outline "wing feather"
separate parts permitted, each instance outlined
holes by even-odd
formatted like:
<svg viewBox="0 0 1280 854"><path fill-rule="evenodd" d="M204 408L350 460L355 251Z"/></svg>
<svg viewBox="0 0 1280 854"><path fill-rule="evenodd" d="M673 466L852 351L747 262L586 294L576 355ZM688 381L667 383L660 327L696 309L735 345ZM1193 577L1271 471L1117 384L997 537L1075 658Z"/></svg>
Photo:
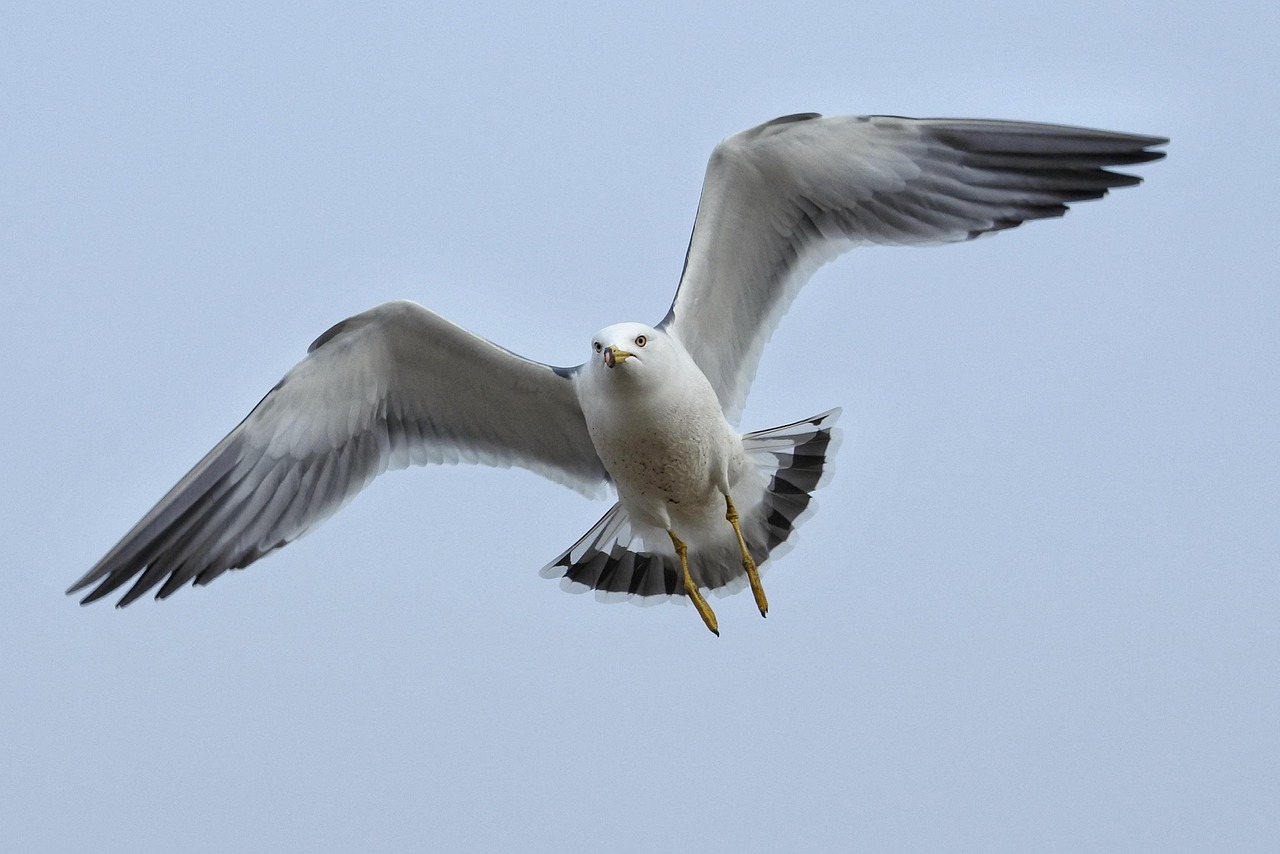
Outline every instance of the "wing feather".
<svg viewBox="0 0 1280 854"><path fill-rule="evenodd" d="M854 246L869 244L917 245L961 241L1037 219L1061 216L1071 203L1103 197L1110 189L1140 183L1137 177L1110 171L1107 167L1143 163L1165 156L1152 148L1168 141L1162 138L1053 125L992 120L914 119L887 116L823 117L812 113L783 117L727 138L712 152L680 285L663 325L683 343L713 383L728 418L737 420L764 344L797 292L820 265Z"/></svg>
<svg viewBox="0 0 1280 854"><path fill-rule="evenodd" d="M229 569L241 568L302 535L336 511L381 472L414 464L470 462L527 468L593 496L608 479L590 441L568 372L523 359L454 325L414 303L388 303L335 325L314 342L305 358L100 561L68 590L72 593L97 585L82 601L95 601L134 579L119 605L129 604L160 583L157 597L165 597L189 582L205 584Z"/></svg>

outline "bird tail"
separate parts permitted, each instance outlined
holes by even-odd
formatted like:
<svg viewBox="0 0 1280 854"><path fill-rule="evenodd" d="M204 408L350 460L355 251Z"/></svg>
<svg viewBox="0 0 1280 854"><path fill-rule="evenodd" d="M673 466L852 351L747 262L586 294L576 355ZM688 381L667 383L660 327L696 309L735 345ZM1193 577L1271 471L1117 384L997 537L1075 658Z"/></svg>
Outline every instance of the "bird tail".
<svg viewBox="0 0 1280 854"><path fill-rule="evenodd" d="M749 550L758 565L789 550L795 530L817 508L811 493L827 482L841 435L835 424L842 410L834 409L807 419L744 435L743 444L748 458L754 465L757 474L739 496L736 487L734 497ZM665 532L635 526L621 503L616 503L583 537L540 571L543 578L561 578L562 590L578 593L594 590L600 601L632 600L645 605L685 596L678 559ZM689 566L700 586L725 596L746 587L746 576L731 527L722 521L711 541L690 542Z"/></svg>

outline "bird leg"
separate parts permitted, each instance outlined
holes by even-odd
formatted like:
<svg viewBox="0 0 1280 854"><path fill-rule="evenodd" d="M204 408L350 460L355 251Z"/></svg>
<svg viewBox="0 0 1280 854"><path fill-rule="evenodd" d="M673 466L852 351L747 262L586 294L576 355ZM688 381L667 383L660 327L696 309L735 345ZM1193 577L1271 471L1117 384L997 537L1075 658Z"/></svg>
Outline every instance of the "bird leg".
<svg viewBox="0 0 1280 854"><path fill-rule="evenodd" d="M673 531L669 529L667 531L680 560L685 590L707 627L715 635L719 636L718 623L714 613L704 598L690 574L687 557L687 545L677 537Z"/></svg>
<svg viewBox="0 0 1280 854"><path fill-rule="evenodd" d="M739 524L739 515L730 497L726 493L726 518L732 526L737 538L741 553L743 566L747 574L755 600L762 617L767 616L768 603L755 562L750 554Z"/></svg>

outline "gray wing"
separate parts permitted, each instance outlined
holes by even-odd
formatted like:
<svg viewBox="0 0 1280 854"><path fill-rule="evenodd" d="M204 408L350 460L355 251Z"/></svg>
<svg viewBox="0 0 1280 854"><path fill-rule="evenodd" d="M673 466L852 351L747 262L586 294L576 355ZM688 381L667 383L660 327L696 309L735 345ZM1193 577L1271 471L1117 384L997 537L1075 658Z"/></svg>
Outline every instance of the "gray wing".
<svg viewBox="0 0 1280 854"><path fill-rule="evenodd" d="M333 513L381 472L410 465L462 462L524 467L594 496L608 477L592 446L568 372L523 359L464 330L412 302L396 302L383 305L338 323L313 343L308 353L233 431L202 459L105 557L67 591L71 593L99 584L82 602L92 602L139 576L118 605L125 606L164 580L156 598L163 598L189 581L204 585L230 568L240 568L290 542Z"/></svg>
<svg viewBox="0 0 1280 854"><path fill-rule="evenodd" d="M966 240L1035 219L1062 216L1071 202L1100 198L1111 188L1140 183L1139 177L1112 172L1103 167L1152 161L1165 155L1148 148L1168 142L1163 138L1025 122L884 117L830 117L804 114L780 118L725 139L711 155L680 285L663 325L684 344L715 387L726 415L733 421L739 416L766 340L798 291L819 266L845 250L863 244L921 245Z"/></svg>

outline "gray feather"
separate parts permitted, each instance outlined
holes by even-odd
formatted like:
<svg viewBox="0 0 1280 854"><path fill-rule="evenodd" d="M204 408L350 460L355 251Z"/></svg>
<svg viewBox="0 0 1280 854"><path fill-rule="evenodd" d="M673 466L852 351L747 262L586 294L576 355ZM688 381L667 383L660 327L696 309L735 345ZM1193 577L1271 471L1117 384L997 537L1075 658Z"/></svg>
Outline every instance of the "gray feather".
<svg viewBox="0 0 1280 854"><path fill-rule="evenodd" d="M1165 155L1150 148L1167 142L1164 138L1024 122L888 117L828 117L800 113L769 122L725 139L711 156L679 287L663 325L685 345L716 389L728 418L737 420L765 343L797 292L819 266L854 246L870 244L923 245L967 240L1032 220L1062 216L1071 203L1103 197L1111 188L1135 185L1141 179L1105 168L1147 162Z"/></svg>
<svg viewBox="0 0 1280 854"><path fill-rule="evenodd" d="M461 329L412 302L389 303L336 324L313 343L306 356L231 433L188 473L104 558L70 588L71 593L97 585L82 601L92 602L135 580L119 604L127 605L160 583L159 598L190 582L205 584L229 569L241 568L299 537L340 508L375 477L391 467L459 461L522 466L593 495L599 492L608 478L591 444L577 399L566 373L520 358Z"/></svg>

